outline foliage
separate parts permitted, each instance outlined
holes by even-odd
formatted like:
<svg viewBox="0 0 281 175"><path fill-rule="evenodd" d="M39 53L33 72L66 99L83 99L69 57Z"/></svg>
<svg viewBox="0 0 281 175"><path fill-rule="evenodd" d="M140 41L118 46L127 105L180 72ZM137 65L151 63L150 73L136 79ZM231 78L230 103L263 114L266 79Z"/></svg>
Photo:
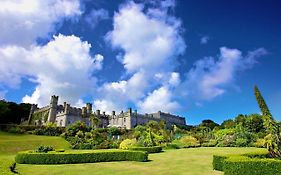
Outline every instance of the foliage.
<svg viewBox="0 0 281 175"><path fill-rule="evenodd" d="M146 152L140 151L117 150L94 150L88 151L90 150L86 151L74 151L60 152L38 153L32 153L27 151L23 152L19 152L16 156L15 159L17 163L26 164L62 164L83 163L103 162L116 161L139 161L143 162L148 160L148 155Z"/></svg>
<svg viewBox="0 0 281 175"><path fill-rule="evenodd" d="M209 119L205 120L203 120L201 124L198 126L201 126L209 128L212 130L217 126L219 126L219 124L218 124L213 121Z"/></svg>
<svg viewBox="0 0 281 175"><path fill-rule="evenodd" d="M50 151L53 151L55 149L51 146L46 146L42 145L38 147L35 149L35 152L42 153L46 153Z"/></svg>
<svg viewBox="0 0 281 175"><path fill-rule="evenodd" d="M65 128L63 127L57 127L55 123L49 123L45 126L40 127L36 129L32 132L32 133L36 135L41 135L54 136L58 136L62 134L64 132Z"/></svg>
<svg viewBox="0 0 281 175"><path fill-rule="evenodd" d="M268 107L257 86L254 87L254 88L256 99L262 113L263 117L263 122L264 126L269 134L267 139L266 140L267 147L272 157L281 157L281 129L280 124L277 123L274 119L268 108Z"/></svg>
<svg viewBox="0 0 281 175"><path fill-rule="evenodd" d="M183 137L179 140L175 140L171 143L177 144L180 148L188 148L199 147L200 145L199 141L194 137L190 136L185 136Z"/></svg>
<svg viewBox="0 0 281 175"><path fill-rule="evenodd" d="M10 124L8 123L20 124L22 120L26 120L28 119L31 106L30 104L23 103L19 104L12 102L7 102L4 100L0 100L0 124Z"/></svg>
<svg viewBox="0 0 281 175"><path fill-rule="evenodd" d="M84 122L78 121L76 121L76 122L70 125L69 125L66 127L65 136L75 136L79 131L86 132L90 131L90 128L88 127L87 126Z"/></svg>
<svg viewBox="0 0 281 175"><path fill-rule="evenodd" d="M162 151L162 147L160 146L146 147L139 147L131 146L133 147L129 147L129 150L144 151L148 153L158 153Z"/></svg>
<svg viewBox="0 0 281 175"><path fill-rule="evenodd" d="M136 145L137 143L136 139L127 139L123 140L120 144L119 148L125 150L131 149L129 148L132 147Z"/></svg>
<svg viewBox="0 0 281 175"><path fill-rule="evenodd" d="M12 170L17 171L15 170L16 166L15 165L14 169L11 169L14 163L15 162L5 160L5 161L0 160L0 174L3 175L14 175L15 173L10 170Z"/></svg>
<svg viewBox="0 0 281 175"><path fill-rule="evenodd" d="M96 115L98 114L93 113L95 114L91 114L90 116L90 120L93 128L98 128L98 126L100 123L101 122L98 116Z"/></svg>
<svg viewBox="0 0 281 175"><path fill-rule="evenodd" d="M255 143L254 144L255 147L264 148L266 147L266 140L264 139L257 139Z"/></svg>
<svg viewBox="0 0 281 175"><path fill-rule="evenodd" d="M247 175L254 175L252 174L259 175L266 175L264 174L271 175L281 175L281 160L273 159L253 159L243 156L237 156L235 157L231 157L225 161L224 168L225 175L242 175L240 174Z"/></svg>

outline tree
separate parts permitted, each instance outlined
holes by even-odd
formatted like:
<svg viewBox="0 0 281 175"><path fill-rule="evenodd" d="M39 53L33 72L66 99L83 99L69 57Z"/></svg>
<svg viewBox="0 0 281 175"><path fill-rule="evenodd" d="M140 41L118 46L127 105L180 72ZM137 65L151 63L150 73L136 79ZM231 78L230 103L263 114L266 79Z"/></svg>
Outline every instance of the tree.
<svg viewBox="0 0 281 175"><path fill-rule="evenodd" d="M225 129L234 128L235 127L235 123L232 119L228 119L228 120L223 121L221 125L222 128Z"/></svg>
<svg viewBox="0 0 281 175"><path fill-rule="evenodd" d="M205 120L204 119L200 125L201 126L209 128L212 130L217 126L219 126L219 124L218 124L213 121L209 119Z"/></svg>
<svg viewBox="0 0 281 175"><path fill-rule="evenodd" d="M280 126L274 119L268 108L268 107L257 86L254 86L254 90L257 102L262 113L263 117L263 123L268 133L267 140L267 147L271 156L274 157L281 157L281 141Z"/></svg>

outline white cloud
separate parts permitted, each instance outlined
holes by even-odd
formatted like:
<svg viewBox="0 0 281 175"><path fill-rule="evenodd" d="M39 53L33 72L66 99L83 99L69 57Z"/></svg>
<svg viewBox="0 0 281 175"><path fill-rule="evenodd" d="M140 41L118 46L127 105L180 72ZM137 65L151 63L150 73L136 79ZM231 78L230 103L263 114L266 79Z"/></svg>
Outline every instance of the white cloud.
<svg viewBox="0 0 281 175"><path fill-rule="evenodd" d="M203 44L207 44L210 39L210 37L208 36L203 36L202 38L201 36L200 43Z"/></svg>
<svg viewBox="0 0 281 175"><path fill-rule="evenodd" d="M125 52L123 59L124 66L128 72L135 72L141 69L148 71L153 71L161 69L168 70L172 70L175 64L177 55L183 54L185 48L185 44L179 32L180 30L179 21L175 18L173 24L168 24L165 20L156 18L152 18L143 12L143 7L139 5L132 2L121 8L119 12L114 15L114 30L107 34L107 39L110 40L113 46L116 47L122 48Z"/></svg>
<svg viewBox="0 0 281 175"><path fill-rule="evenodd" d="M97 9L99 10L93 9L89 14L85 16L85 20L92 28L96 27L96 26L100 21L104 20L109 19L109 14L107 10L103 9Z"/></svg>
<svg viewBox="0 0 281 175"><path fill-rule="evenodd" d="M237 49L231 49L224 47L220 47L220 55L217 61L212 57L207 57L203 59L199 60L195 63L193 68L187 73L185 82L181 85L182 93L186 96L191 96L194 98L202 100L209 100L214 98L225 93L228 86L234 83L236 76L237 72L247 69L252 67L255 62L256 58L266 54L266 50L264 48L260 48L251 52L247 55L243 57L241 51ZM189 92L184 94L184 89Z"/></svg>
<svg viewBox="0 0 281 175"><path fill-rule="evenodd" d="M181 35L181 22L177 19L167 14L168 12L167 8L174 7L174 1L168 1L162 4L149 9L148 8L146 14L144 11L143 5L130 2L123 6L121 8L114 16L114 29L108 33L106 39L111 42L113 47L122 49L124 54L118 54L118 60L123 64L129 78L116 82L107 83L100 89L100 94L104 94L104 100L97 99L95 104L102 107L107 106L112 106L113 100L117 106L122 107L129 103L142 104L142 109L145 110L149 101L155 99L154 94L160 94L166 98L162 102L167 103L167 110L171 110L174 109L174 102L170 102L171 99L169 90L166 87L158 90L159 86L175 86L179 84L180 80L179 74L173 71L177 63L176 57L184 53L185 47L185 43ZM146 97L152 95L152 97L148 98ZM151 110L152 108L146 109Z"/></svg>
<svg viewBox="0 0 281 175"><path fill-rule="evenodd" d="M175 111L180 108L180 106L178 102L172 100L172 98L173 94L170 92L168 88L163 86L158 89L155 90L147 96L144 100L139 102L138 105L140 112L146 113L150 113L158 111L166 111L170 112L171 111Z"/></svg>
<svg viewBox="0 0 281 175"><path fill-rule="evenodd" d="M80 5L79 0L50 0L46 1L38 0L22 0L16 1L6 0L2 0L0 8L0 45L17 45L22 46L26 48L30 47L31 44L35 44L37 38L45 38L49 36L55 31L56 25L60 23L63 19L67 19L72 18L81 14Z"/></svg>
<svg viewBox="0 0 281 175"><path fill-rule="evenodd" d="M3 62L0 67L0 82L5 84L14 86L19 85L22 77L31 77L37 84L36 89L31 96L26 95L23 99L23 102L36 103L42 106L47 104L51 95L55 94L60 96L60 100L63 101L67 99L67 101L73 104L77 103L79 99L88 94L92 94L92 89L94 89L96 80L92 75L92 71L101 69L101 66L103 58L101 55L96 55L93 59L90 55L90 51L91 45L85 41L81 41L77 36L65 36L60 34L60 35L54 37L54 39L44 46L35 46L28 50L18 46L9 46L0 48L0 55Z"/></svg>

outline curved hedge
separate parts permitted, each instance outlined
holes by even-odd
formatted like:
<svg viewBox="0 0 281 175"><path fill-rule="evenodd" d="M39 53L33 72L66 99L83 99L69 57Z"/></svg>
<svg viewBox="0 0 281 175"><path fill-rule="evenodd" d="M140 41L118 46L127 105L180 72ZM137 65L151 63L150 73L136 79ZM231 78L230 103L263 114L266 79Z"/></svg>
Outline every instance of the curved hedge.
<svg viewBox="0 0 281 175"><path fill-rule="evenodd" d="M131 150L142 151L146 151L148 153L158 153L162 151L162 147L160 146L154 146L152 147L132 147L128 148Z"/></svg>
<svg viewBox="0 0 281 175"><path fill-rule="evenodd" d="M120 150L70 150L72 151L58 152L53 151L46 153L39 153L28 151L23 152L19 152L16 156L15 159L17 163L26 164L61 164L84 163L104 162L115 161L139 161L143 162L148 160L148 154L145 152L140 151Z"/></svg>
<svg viewBox="0 0 281 175"><path fill-rule="evenodd" d="M242 175L240 174L247 175L281 175L281 160L277 159L268 158L268 153L266 152L263 152L259 153L248 153L240 155L214 155L213 158L213 167L215 170L224 171L224 175Z"/></svg>
<svg viewBox="0 0 281 175"><path fill-rule="evenodd" d="M273 159L269 159L263 158L265 159L255 158L251 158L244 156L234 156L225 160L224 167L224 175L281 175L281 160Z"/></svg>

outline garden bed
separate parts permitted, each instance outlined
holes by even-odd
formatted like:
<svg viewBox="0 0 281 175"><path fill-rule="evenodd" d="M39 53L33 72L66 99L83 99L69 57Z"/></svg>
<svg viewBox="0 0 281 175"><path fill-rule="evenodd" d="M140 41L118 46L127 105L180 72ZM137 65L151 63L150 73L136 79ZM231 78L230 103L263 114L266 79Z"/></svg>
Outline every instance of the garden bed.
<svg viewBox="0 0 281 175"><path fill-rule="evenodd" d="M138 161L143 162L148 160L148 155L147 153L142 151L120 150L67 150L69 151L61 152L51 151L47 153L41 153L30 151L19 152L16 156L15 160L16 160L17 163L24 164L63 164L86 163L103 162L118 161Z"/></svg>

